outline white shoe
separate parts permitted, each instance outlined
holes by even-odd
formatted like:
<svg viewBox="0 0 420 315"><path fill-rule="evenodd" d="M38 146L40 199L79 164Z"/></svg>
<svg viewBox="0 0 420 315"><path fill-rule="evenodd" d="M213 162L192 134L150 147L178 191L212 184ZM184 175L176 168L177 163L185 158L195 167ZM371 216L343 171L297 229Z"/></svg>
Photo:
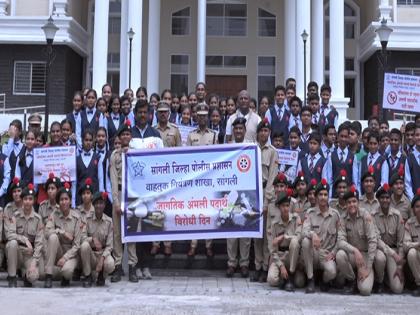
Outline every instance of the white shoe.
<svg viewBox="0 0 420 315"><path fill-rule="evenodd" d="M149 280L153 279L152 278L152 275L149 269L149 268L146 267L145 269L144 267L142 271L144 279Z"/></svg>

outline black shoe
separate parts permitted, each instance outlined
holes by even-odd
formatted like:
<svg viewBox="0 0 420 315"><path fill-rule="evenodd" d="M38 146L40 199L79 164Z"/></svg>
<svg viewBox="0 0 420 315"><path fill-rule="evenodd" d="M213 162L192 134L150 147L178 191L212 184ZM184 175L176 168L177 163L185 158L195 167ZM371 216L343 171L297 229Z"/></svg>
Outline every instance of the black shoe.
<svg viewBox="0 0 420 315"><path fill-rule="evenodd" d="M295 291L294 280L294 274L290 273L286 283L284 287L284 290L288 292L293 292Z"/></svg>
<svg viewBox="0 0 420 315"><path fill-rule="evenodd" d="M356 283L355 280L351 280L353 281L347 281L347 282L344 288L343 293L343 294L350 295L354 294L355 292L355 287Z"/></svg>
<svg viewBox="0 0 420 315"><path fill-rule="evenodd" d="M82 286L85 288L89 288L92 287L92 276L90 275L86 276L85 275Z"/></svg>
<svg viewBox="0 0 420 315"><path fill-rule="evenodd" d="M193 265L194 259L195 256L187 255L187 258L186 263L184 268L187 269L191 269Z"/></svg>
<svg viewBox="0 0 420 315"><path fill-rule="evenodd" d="M246 266L242 266L241 268L240 266L240 271L242 279L243 278L248 278L249 276L249 268Z"/></svg>
<svg viewBox="0 0 420 315"><path fill-rule="evenodd" d="M235 268L234 268L230 266L229 266L226 272L226 277L231 278L232 278L235 272Z"/></svg>
<svg viewBox="0 0 420 315"><path fill-rule="evenodd" d="M61 287L69 287L70 285L70 280L64 279L64 277L61 281Z"/></svg>
<svg viewBox="0 0 420 315"><path fill-rule="evenodd" d="M267 280L268 272L263 270L261 273L261 274L258 280L261 283L265 283Z"/></svg>
<svg viewBox="0 0 420 315"><path fill-rule="evenodd" d="M320 288L321 292L328 292L330 289L330 283L326 283L321 280L320 284Z"/></svg>
<svg viewBox="0 0 420 315"><path fill-rule="evenodd" d="M420 297L420 286L418 285L415 290L414 290L412 294L414 295L412 296L419 297Z"/></svg>
<svg viewBox="0 0 420 315"><path fill-rule="evenodd" d="M122 269L121 265L117 265L115 268L115 269L112 276L111 277L111 282L117 282L121 281L121 276L122 272L121 274Z"/></svg>
<svg viewBox="0 0 420 315"><path fill-rule="evenodd" d="M44 287L45 288L52 288L52 275L46 274L45 278Z"/></svg>
<svg viewBox="0 0 420 315"><path fill-rule="evenodd" d="M315 293L315 283L313 277L312 279L308 279L308 282L307 287L305 291L305 293L310 294Z"/></svg>
<svg viewBox="0 0 420 315"><path fill-rule="evenodd" d="M11 288L16 288L17 286L17 277L15 276L13 277L8 277L8 287Z"/></svg>
<svg viewBox="0 0 420 315"><path fill-rule="evenodd" d="M82 273L80 269L75 269L73 273L72 280L75 281L83 281Z"/></svg>
<svg viewBox="0 0 420 315"><path fill-rule="evenodd" d="M139 281L139 280L136 273L136 267L131 265L129 265L129 280L130 282L134 282L135 283Z"/></svg>
<svg viewBox="0 0 420 315"><path fill-rule="evenodd" d="M97 286L105 286L105 281L102 270L98 275L96 283Z"/></svg>
<svg viewBox="0 0 420 315"><path fill-rule="evenodd" d="M374 284L374 288L373 292L377 294L383 294L384 292L384 284L382 283L375 282Z"/></svg>
<svg viewBox="0 0 420 315"><path fill-rule="evenodd" d="M250 281L253 282L258 282L262 272L262 270L256 270L250 278Z"/></svg>
<svg viewBox="0 0 420 315"><path fill-rule="evenodd" d="M23 280L24 280L24 287L29 288L33 286L32 283L27 280L26 275Z"/></svg>

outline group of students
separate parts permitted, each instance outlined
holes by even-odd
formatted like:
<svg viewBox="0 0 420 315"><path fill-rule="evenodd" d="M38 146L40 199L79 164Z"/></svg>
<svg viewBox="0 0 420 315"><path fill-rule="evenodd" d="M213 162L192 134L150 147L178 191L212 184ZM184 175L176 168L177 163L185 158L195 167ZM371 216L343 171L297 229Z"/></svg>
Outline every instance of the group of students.
<svg viewBox="0 0 420 315"><path fill-rule="evenodd" d="M263 213L264 224L263 239L253 239L256 271L251 274L251 281L267 282L290 291L307 284L306 292L311 293L315 291L314 270L322 270L321 289L326 290L333 286L345 287L347 294L358 288L361 294L368 295L373 289L381 293L385 282L395 294L404 289L404 263L408 264L417 286L413 294L420 295L420 190L420 118L391 131L387 122L372 116L364 130L358 121L339 123L338 113L330 103L331 89L328 85L307 84L307 105L296 96L295 81L290 77L285 85L275 87L273 103L265 96L258 102L252 99L247 91L241 91L236 98L221 99L216 95L207 95L205 83L197 83L195 92L178 96L167 90L148 97L146 88L140 87L135 94L128 88L121 97L114 95L109 84L103 86L100 99L94 89L74 93L73 108L63 121L51 123L48 144L40 132L41 117L37 115L29 118L29 130L23 133L21 120L12 120L0 158L0 200L1 204L0 227L0 263L6 255L9 286L15 288L19 269L26 287L41 277L45 280L45 287L51 287L53 278L61 278L65 287L79 270L84 287L90 287L95 279L98 286L104 285L107 275L112 273L111 282L120 281L122 276L121 203L122 153L126 152L133 138L159 137L165 147L182 146L181 136L177 125L197 127L187 136L186 145L214 145L232 142L252 142L258 144L262 153ZM69 184L50 173L46 184L33 185L33 148L40 146L59 146L76 145L77 179ZM139 278L150 279L151 256L161 253L161 242L127 244L130 281L137 282ZM242 277L249 277L249 257L252 239L227 239L228 266L226 276L233 277L238 268ZM300 152L297 166L279 164L276 149L289 149ZM190 259L195 256L198 242L192 239L187 255ZM163 254L169 257L172 253L171 242L163 242ZM206 240L206 256L214 257L211 240Z"/></svg>

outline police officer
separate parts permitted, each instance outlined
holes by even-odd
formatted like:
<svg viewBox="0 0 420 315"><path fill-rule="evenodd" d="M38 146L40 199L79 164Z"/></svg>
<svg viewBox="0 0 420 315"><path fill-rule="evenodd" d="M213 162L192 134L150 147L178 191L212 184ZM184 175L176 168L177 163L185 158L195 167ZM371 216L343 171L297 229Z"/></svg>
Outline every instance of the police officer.
<svg viewBox="0 0 420 315"><path fill-rule="evenodd" d="M267 240L267 228L266 230L268 208L270 203L274 202L275 198L275 193L273 185L273 182L277 174L278 164L278 155L275 149L268 141L270 138L271 130L271 126L267 119L265 119L259 123L257 127L257 138L258 144L261 150L261 154L263 194L263 238L255 238L254 240L255 266L256 270L251 279L253 281L266 282L268 269L269 255L269 250Z"/></svg>
<svg viewBox="0 0 420 315"><path fill-rule="evenodd" d="M35 192L33 184L29 184L22 192L21 196L23 200L23 207L18 209L14 214L14 217L8 226L5 234L8 240L6 248L9 287L17 287L17 282L16 275L17 269L22 269L25 287L32 287L32 285L39 277L39 269L44 270L41 263L42 257L42 251L44 243L44 228L41 216L36 213L33 206L35 201Z"/></svg>
<svg viewBox="0 0 420 315"><path fill-rule="evenodd" d="M267 282L272 286L284 286L285 291L294 291L295 283L297 287L304 287L304 274L297 269L299 257L300 246L302 227L302 223L298 214L290 212L291 190L288 192L280 192L275 202L269 205L272 212L276 211L281 213L273 220L270 230L271 236L271 257L272 261L269 268Z"/></svg>
<svg viewBox="0 0 420 315"><path fill-rule="evenodd" d="M321 290L326 291L329 289L331 281L335 279L337 272L335 261L335 257L337 250L337 240L338 230L340 223L340 216L338 211L329 207L328 202L329 186L325 178L318 184L315 192L317 200L317 205L313 210L308 213L303 225L302 239L302 250L308 282L306 293L315 293L314 272L314 268L319 268L323 270L323 278L321 284Z"/></svg>
<svg viewBox="0 0 420 315"><path fill-rule="evenodd" d="M407 253L407 261L411 271L415 279L416 287L413 293L414 296L420 296L420 187L414 197L411 204L414 216L407 220L405 227L404 243L403 243L405 252Z"/></svg>
<svg viewBox="0 0 420 315"><path fill-rule="evenodd" d="M97 276L96 286L104 286L107 275L113 271L115 266L114 260L111 254L112 253L113 239L113 226L112 219L105 214L104 211L108 194L105 192L96 192L93 198L94 212L87 214L85 232L82 237L82 243L80 253L83 268L83 272L85 276L83 283L83 287L91 287L92 283L92 269L96 270Z"/></svg>
<svg viewBox="0 0 420 315"><path fill-rule="evenodd" d="M82 232L84 227L79 214L75 210L71 208L71 192L69 183L65 183L63 188L61 188L57 194L57 202L59 205L59 210L55 210L50 216L47 222L45 235L47 243L46 244L47 248L45 272L46 275L44 287L48 288L52 288L52 276L57 274L62 276L61 286L65 287L70 285L70 279L72 279L73 273L78 264L80 244Z"/></svg>
<svg viewBox="0 0 420 315"><path fill-rule="evenodd" d="M159 132L164 145L164 147L178 147L182 145L181 136L178 127L174 124L169 122L170 110L170 106L167 102L161 101L157 107L157 116L158 122L155 128ZM169 257L172 254L171 241L164 241L164 254ZM155 255L159 252L160 246L160 242L154 242L151 250L151 254Z"/></svg>
<svg viewBox="0 0 420 315"><path fill-rule="evenodd" d="M391 190L388 184L386 183L380 187L376 193L376 197L379 201L380 207L372 213L375 222L379 232L378 249L375 258L374 267L375 265L375 280L377 293L383 293L383 282L386 269L389 285L393 293L401 293L404 287L403 272L404 248L403 250L404 227L404 223L399 211L390 206L391 200Z"/></svg>
<svg viewBox="0 0 420 315"><path fill-rule="evenodd" d="M198 128L190 132L188 135L186 144L189 146L194 146L213 145L218 143L217 133L209 128L208 127L208 113L209 109L208 105L204 103L199 103L201 104L196 105L197 112L197 116ZM209 239L205 241L206 249L206 253L207 257L213 257L214 255L212 248L212 240ZM195 255L198 242L197 240L192 240L188 254L187 252L188 257L194 257Z"/></svg>
<svg viewBox="0 0 420 315"><path fill-rule="evenodd" d="M344 292L346 294L350 294L354 293L356 284L361 295L367 296L371 294L374 280L374 274L372 268L377 249L378 242L376 228L372 217L367 210L360 208L359 201L359 195L355 186L352 186L345 195L347 213L341 219L339 231L338 248L339 249L336 255L336 260L339 274L343 276L348 282ZM357 268L357 277L354 269Z"/></svg>
<svg viewBox="0 0 420 315"><path fill-rule="evenodd" d="M28 129L29 131L33 131L35 134L40 133L41 129L41 125L42 119L41 115L38 113L34 113L30 115L28 119Z"/></svg>
<svg viewBox="0 0 420 315"><path fill-rule="evenodd" d="M113 238L113 255L115 259L115 270L111 278L111 282L117 282L121 280L122 272L122 262L123 248L121 236L121 214L122 216L121 203L122 177L122 154L127 152L132 135L132 128L130 123L127 121L121 125L116 135L121 139L121 149L117 149L112 152L110 160L110 177L112 190L113 208L113 229L114 233ZM136 274L136 265L138 261L136 251L136 243L127 243L129 271L129 282L138 282L138 278Z"/></svg>

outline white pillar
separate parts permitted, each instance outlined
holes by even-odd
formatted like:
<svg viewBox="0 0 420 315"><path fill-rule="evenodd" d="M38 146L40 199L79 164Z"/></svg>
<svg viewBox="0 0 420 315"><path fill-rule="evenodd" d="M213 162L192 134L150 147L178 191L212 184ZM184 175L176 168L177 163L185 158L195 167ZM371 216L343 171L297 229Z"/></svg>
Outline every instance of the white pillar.
<svg viewBox="0 0 420 315"><path fill-rule="evenodd" d="M198 0L197 28L197 82L205 82L205 75L206 43L206 0Z"/></svg>
<svg viewBox="0 0 420 315"><path fill-rule="evenodd" d="M331 104L333 104L339 113L339 120L343 121L347 119L347 111L349 99L345 97L344 83L345 79L344 75L345 65L344 42L344 0L335 0L330 2L330 47L329 51L330 57L329 59L330 63L330 85L332 89L332 95Z"/></svg>
<svg viewBox="0 0 420 315"><path fill-rule="evenodd" d="M159 83L159 75L160 53L160 25L161 21L160 16L161 0L154 0L149 2L149 12L148 35L148 45L147 68L147 87L149 94L156 93L160 94Z"/></svg>
<svg viewBox="0 0 420 315"><path fill-rule="evenodd" d="M129 31L128 24L128 0L121 0L121 19L120 42L120 78L119 95L122 95L125 89L128 88L128 60L129 56L128 55L129 43L127 33L128 29Z"/></svg>
<svg viewBox="0 0 420 315"><path fill-rule="evenodd" d="M284 66L285 72L285 80L290 77L295 77L296 75L296 21L296 7L295 0L285 0L284 20L285 36L284 40L285 62Z"/></svg>
<svg viewBox="0 0 420 315"><path fill-rule="evenodd" d="M311 80L316 81L320 87L324 82L324 11L323 0L312 0L312 14L311 25L312 35L310 39L312 52L311 57Z"/></svg>
<svg viewBox="0 0 420 315"><path fill-rule="evenodd" d="M305 29L309 36L306 44L306 85L309 81L310 77L311 64L310 66L311 44L311 4L310 0L296 0L296 30L295 34L296 42L296 89L297 95L303 100L306 92L306 88L304 85L304 44L301 35Z"/></svg>
<svg viewBox="0 0 420 315"><path fill-rule="evenodd" d="M143 0L129 0L128 17L128 27L127 32L131 27L135 33L132 42L132 60L131 67L132 71L131 76L131 87L135 92L138 87L141 86L141 72L142 50L142 30Z"/></svg>
<svg viewBox="0 0 420 315"><path fill-rule="evenodd" d="M58 16L67 16L68 12L68 0L54 0L53 3L53 15Z"/></svg>
<svg viewBox="0 0 420 315"><path fill-rule="evenodd" d="M94 25L93 48L93 71L92 88L96 90L100 94L102 86L106 83L107 79L107 65L108 43L108 31L103 31L108 29L109 1L95 0Z"/></svg>

